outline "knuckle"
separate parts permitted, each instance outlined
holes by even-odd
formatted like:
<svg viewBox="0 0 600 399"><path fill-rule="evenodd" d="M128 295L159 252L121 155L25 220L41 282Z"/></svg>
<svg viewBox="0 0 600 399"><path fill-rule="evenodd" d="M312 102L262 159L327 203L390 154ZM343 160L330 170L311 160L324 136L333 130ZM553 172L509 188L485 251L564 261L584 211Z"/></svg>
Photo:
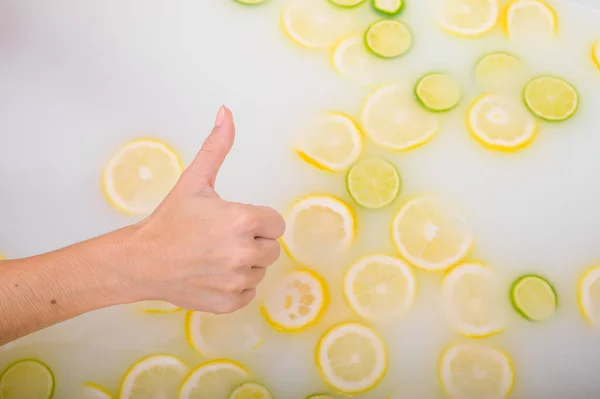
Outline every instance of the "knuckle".
<svg viewBox="0 0 600 399"><path fill-rule="evenodd" d="M238 293L242 291L242 290L246 288L246 278L243 276L235 275L233 276L227 280L227 282L225 286L226 291L230 293Z"/></svg>
<svg viewBox="0 0 600 399"><path fill-rule="evenodd" d="M259 221L256 214L252 212L251 208L245 205L241 204L233 204L234 207L233 216L237 225L244 229L250 229L254 228L258 225Z"/></svg>
<svg viewBox="0 0 600 399"><path fill-rule="evenodd" d="M251 266L254 261L255 261L256 257L256 252L253 248L249 247L242 247L237 249L233 255L232 254L232 259L235 267L246 266Z"/></svg>

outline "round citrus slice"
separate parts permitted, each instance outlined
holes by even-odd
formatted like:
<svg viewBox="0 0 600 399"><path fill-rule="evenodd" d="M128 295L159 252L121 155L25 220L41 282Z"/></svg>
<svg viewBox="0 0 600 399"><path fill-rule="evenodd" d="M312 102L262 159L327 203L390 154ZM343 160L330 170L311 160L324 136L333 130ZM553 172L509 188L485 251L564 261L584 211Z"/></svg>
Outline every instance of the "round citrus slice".
<svg viewBox="0 0 600 399"><path fill-rule="evenodd" d="M136 214L145 214L153 211L158 204L163 200L173 187L179 178L183 170L182 164L178 156L173 149L161 141L150 139L138 139L127 144L117 151L109 161L104 171L102 182L105 193L111 204L121 211Z"/></svg>
<svg viewBox="0 0 600 399"><path fill-rule="evenodd" d="M243 366L231 360L225 359L219 359L204 363L193 369L185 379L180 389L179 395L179 399L204 399L227 398L234 389L249 378L249 373ZM167 396L170 398L175 396Z"/></svg>
<svg viewBox="0 0 600 399"><path fill-rule="evenodd" d="M357 6L365 2L367 0L329 0L333 5L346 8L352 8Z"/></svg>
<svg viewBox="0 0 600 399"><path fill-rule="evenodd" d="M375 79L378 73L378 67L377 62L382 62L378 58L371 53L365 46L363 35L354 35L344 39L336 45L332 53L331 61L335 70L345 77L356 81L362 84L369 84Z"/></svg>
<svg viewBox="0 0 600 399"><path fill-rule="evenodd" d="M316 352L317 365L324 380L336 390L346 394L355 394L370 390L378 384L386 373L388 364L388 354L383 341L373 330L359 323L343 323L333 327L322 336L317 345Z"/></svg>
<svg viewBox="0 0 600 399"><path fill-rule="evenodd" d="M558 20L557 15L553 9L546 1L540 0L514 0L505 8L504 25L505 33L511 39L521 39L530 38L539 39L554 36L558 29Z"/></svg>
<svg viewBox="0 0 600 399"><path fill-rule="evenodd" d="M83 399L112 399L111 393L105 388L97 384L89 382L86 382L83 386Z"/></svg>
<svg viewBox="0 0 600 399"><path fill-rule="evenodd" d="M592 47L592 59L595 64L599 69L600 67L600 40L594 43Z"/></svg>
<svg viewBox="0 0 600 399"><path fill-rule="evenodd" d="M427 109L434 112L444 112L453 109L458 103L461 97L461 89L459 84L454 78L447 74L443 73L429 73L418 80L415 89L415 94L420 103Z"/></svg>
<svg viewBox="0 0 600 399"><path fill-rule="evenodd" d="M401 180L397 170L390 162L379 158L371 158L357 162L349 171L347 177L347 187L350 194L355 201L360 205L366 208L373 209L378 209L386 206L393 202L397 197L400 191L401 185Z"/></svg>
<svg viewBox="0 0 600 399"><path fill-rule="evenodd" d="M523 66L520 60L513 55L503 52L494 52L484 56L477 62L475 73L478 86L487 93L498 93L511 94L523 88L525 75Z"/></svg>
<svg viewBox="0 0 600 399"><path fill-rule="evenodd" d="M173 356L167 355L154 355L142 359L137 362L127 371L122 380L120 387L118 399L150 399L158 396L167 397L177 397L178 389L182 381L189 369L181 360Z"/></svg>
<svg viewBox="0 0 600 399"><path fill-rule="evenodd" d="M412 34L405 24L397 20L389 19L385 19L374 23L367 28L364 39L367 48L374 54L382 58L395 58L405 53L412 46Z"/></svg>
<svg viewBox="0 0 600 399"><path fill-rule="evenodd" d="M248 5L255 5L264 3L267 0L234 0L237 2L241 4Z"/></svg>
<svg viewBox="0 0 600 399"><path fill-rule="evenodd" d="M523 104L508 96L489 94L480 97L473 102L467 113L467 124L470 132L480 143L489 148L508 151L523 148L530 144L534 139L538 130L537 122L527 111Z"/></svg>
<svg viewBox="0 0 600 399"><path fill-rule="evenodd" d="M344 114L337 112L329 112L321 117L317 118L307 127L308 133L303 135L302 141L298 143L296 150L297 154L306 162L320 169L336 172L345 170L351 166L358 158L362 151L363 145L362 135L357 125L352 118Z"/></svg>
<svg viewBox="0 0 600 399"><path fill-rule="evenodd" d="M446 30L451 33L462 36L478 36L488 32L496 25L499 15L500 10L498 0L443 0L438 19L441 26Z"/></svg>
<svg viewBox="0 0 600 399"><path fill-rule="evenodd" d="M505 325L505 316L503 306L505 296L501 292L497 279L491 268L477 262L466 262L451 269L444 277L442 284L442 298L447 318L457 332L469 337L486 337L501 332Z"/></svg>
<svg viewBox="0 0 600 399"><path fill-rule="evenodd" d="M384 148L397 151L411 149L422 145L431 139L439 129L439 123L435 115L429 113L415 102L411 93L399 85L384 85L374 91L365 102L361 117L362 125L367 136L376 144Z"/></svg>
<svg viewBox="0 0 600 399"><path fill-rule="evenodd" d="M430 271L443 270L459 262L467 255L471 248L473 240L470 228L465 218L453 207L431 196L420 196L405 203L396 215L392 224L392 238L395 245L404 259L416 266Z"/></svg>
<svg viewBox="0 0 600 399"><path fill-rule="evenodd" d="M307 399L335 399L334 397L328 394L314 394L304 398Z"/></svg>
<svg viewBox="0 0 600 399"><path fill-rule="evenodd" d="M165 301L155 300L150 300L148 301L135 302L135 307L139 310L143 312L150 313L174 313L182 309L175 305Z"/></svg>
<svg viewBox="0 0 600 399"><path fill-rule="evenodd" d="M508 397L512 389L514 381L514 370L510 358L503 352L487 345L478 343L466 343L452 346L446 349L441 355L439 362L439 379L445 394L452 398L501 398Z"/></svg>
<svg viewBox="0 0 600 399"><path fill-rule="evenodd" d="M398 316L406 312L412 305L416 295L417 283L409 265L401 259L381 254L375 254L363 258L351 266L344 278L343 286L345 298L352 309L363 318L374 320L382 320Z"/></svg>
<svg viewBox="0 0 600 399"><path fill-rule="evenodd" d="M399 14L403 10L404 6L404 0L372 0L373 9L382 14L389 16L395 16Z"/></svg>
<svg viewBox="0 0 600 399"><path fill-rule="evenodd" d="M557 304L557 296L555 291L551 284L545 279L539 276L533 275L527 275L521 277L514 282L511 291L511 302L516 311L525 318L531 321L543 321L548 319L553 315L556 310Z"/></svg>
<svg viewBox="0 0 600 399"><path fill-rule="evenodd" d="M45 364L38 360L30 359L26 359L15 362L8 366L0 376L0 398L5 399L49 399L53 397L55 386L55 379L52 370Z"/></svg>
<svg viewBox="0 0 600 399"><path fill-rule="evenodd" d="M594 267L585 272L580 279L578 287L578 301L581 312L589 324L597 328L600 327L600 267Z"/></svg>
<svg viewBox="0 0 600 399"><path fill-rule="evenodd" d="M579 95L572 85L562 79L549 76L540 76L529 81L525 86L524 95L525 102L530 111L540 118L547 121L563 121L572 117L578 109L579 105Z"/></svg>
<svg viewBox="0 0 600 399"><path fill-rule="evenodd" d="M229 397L229 399L272 399L273 397L269 390L263 385L255 382L245 382L238 387L233 391Z"/></svg>
<svg viewBox="0 0 600 399"><path fill-rule="evenodd" d="M270 291L261 308L264 317L268 324L280 331L292 332L300 330L316 323L325 311L329 301L328 289L325 280L315 272L307 269L298 269L283 277Z"/></svg>

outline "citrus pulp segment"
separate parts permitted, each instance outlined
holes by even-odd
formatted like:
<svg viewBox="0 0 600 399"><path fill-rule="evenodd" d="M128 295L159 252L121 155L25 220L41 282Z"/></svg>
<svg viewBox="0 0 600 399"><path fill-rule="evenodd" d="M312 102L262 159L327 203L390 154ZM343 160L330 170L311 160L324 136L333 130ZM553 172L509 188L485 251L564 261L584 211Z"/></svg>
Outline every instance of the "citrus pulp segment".
<svg viewBox="0 0 600 399"><path fill-rule="evenodd" d="M357 6L365 2L367 0L329 0L332 4L338 6L348 8L352 8Z"/></svg>
<svg viewBox="0 0 600 399"><path fill-rule="evenodd" d="M41 361L33 359L26 359L17 361L9 365L0 375L0 398L5 399L49 399L53 397L55 386L55 378L51 369Z"/></svg>
<svg viewBox="0 0 600 399"><path fill-rule="evenodd" d="M366 46L372 53L382 58L395 58L405 53L412 46L412 34L405 24L397 20L385 19L374 23L366 29L364 38Z"/></svg>
<svg viewBox="0 0 600 399"><path fill-rule="evenodd" d="M150 399L154 398L158 395L165 397L177 397L178 389L189 369L181 360L173 356L167 355L153 355L142 359L135 363L125 374L121 382L118 399Z"/></svg>
<svg viewBox="0 0 600 399"><path fill-rule="evenodd" d="M403 10L404 6L404 0L371 0L373 8L378 12L388 16L394 16L399 14Z"/></svg>
<svg viewBox="0 0 600 399"><path fill-rule="evenodd" d="M111 393L105 388L97 384L89 382L86 382L83 386L83 399L112 399Z"/></svg>
<svg viewBox="0 0 600 399"><path fill-rule="evenodd" d="M191 371L184 380L179 392L179 399L227 399L233 390L249 378L250 374L243 366L229 359L218 359L201 364Z"/></svg>
<svg viewBox="0 0 600 399"><path fill-rule="evenodd" d="M450 75L443 73L429 73L418 80L415 89L415 94L420 103L427 109L434 112L444 112L453 109L458 103L461 97L461 89L459 83Z"/></svg>
<svg viewBox="0 0 600 399"><path fill-rule="evenodd" d="M600 267L595 267L586 271L580 278L578 286L578 303L581 311L584 317L589 324L596 328L600 328Z"/></svg>
<svg viewBox="0 0 600 399"><path fill-rule="evenodd" d="M386 160L379 158L370 158L357 162L349 171L346 179L348 191L356 203L366 208L373 209L383 208L393 202L397 197L400 191L401 185L401 179L396 167Z"/></svg>
<svg viewBox="0 0 600 399"><path fill-rule="evenodd" d="M441 26L449 32L461 36L478 36L486 33L496 26L500 10L498 0L443 0L443 2L438 19Z"/></svg>
<svg viewBox="0 0 600 399"><path fill-rule="evenodd" d="M513 0L507 6L505 10L504 21L504 27L506 35L511 39L533 38L538 39L552 37L557 33L558 27L558 19L556 14L552 7L544 0Z"/></svg>
<svg viewBox="0 0 600 399"><path fill-rule="evenodd" d="M503 52L496 52L485 55L478 61L475 72L477 85L487 93L495 93L512 94L522 89L525 77L524 68L521 62L518 58L511 54Z"/></svg>
<svg viewBox="0 0 600 399"><path fill-rule="evenodd" d="M543 120L555 122L566 120L570 118L577 112L579 105L579 95L573 86L563 79L550 76L541 76L533 79L528 82L525 87L524 94L525 103L531 112Z"/></svg>
<svg viewBox="0 0 600 399"><path fill-rule="evenodd" d="M272 399L273 397L268 389L264 385L254 382L245 382L238 387L233 391L229 397L229 399Z"/></svg>
<svg viewBox="0 0 600 399"><path fill-rule="evenodd" d="M551 284L544 278L536 275L527 275L521 277L514 282L511 291L511 301L515 310L525 318L531 321L543 321L551 317L556 310L557 304L557 296L555 291Z"/></svg>
<svg viewBox="0 0 600 399"><path fill-rule="evenodd" d="M174 313L182 309L178 306L165 301L157 300L149 300L147 301L135 302L135 307L139 310L143 312L150 313Z"/></svg>

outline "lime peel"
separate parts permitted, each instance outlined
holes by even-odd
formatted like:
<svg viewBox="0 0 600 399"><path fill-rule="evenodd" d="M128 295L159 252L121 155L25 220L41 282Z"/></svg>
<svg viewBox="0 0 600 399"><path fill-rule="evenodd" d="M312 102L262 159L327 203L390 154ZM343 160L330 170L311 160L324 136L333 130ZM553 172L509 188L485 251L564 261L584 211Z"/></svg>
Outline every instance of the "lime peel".
<svg viewBox="0 0 600 399"><path fill-rule="evenodd" d="M451 110L456 107L460 100L461 96L461 91L460 86L456 80L448 74L438 72L434 72L425 75L418 81L415 87L415 95L421 105L427 109L434 112L445 112Z"/></svg>
<svg viewBox="0 0 600 399"><path fill-rule="evenodd" d="M531 274L525 275L519 278L513 283L510 294L513 307L518 313L529 321L540 322L552 316L556 309L557 305L557 295L555 290L551 284L541 276Z"/></svg>
<svg viewBox="0 0 600 399"><path fill-rule="evenodd" d="M394 16L399 14L403 11L404 7L404 0L372 0L372 6L374 10L384 15L390 16Z"/></svg>
<svg viewBox="0 0 600 399"><path fill-rule="evenodd" d="M398 57L408 51L412 44L412 34L406 25L398 20L384 19L373 23L366 29L364 38L366 47L374 54L385 59L389 59Z"/></svg>
<svg viewBox="0 0 600 399"><path fill-rule="evenodd" d="M23 359L10 364L0 375L0 397L4 399L9 399L32 398L32 393L36 399L47 399L52 398L55 388L55 376L51 369L44 363L36 359ZM32 372L35 373L35 377L40 377L40 380L31 380ZM41 381L42 377L45 381Z"/></svg>

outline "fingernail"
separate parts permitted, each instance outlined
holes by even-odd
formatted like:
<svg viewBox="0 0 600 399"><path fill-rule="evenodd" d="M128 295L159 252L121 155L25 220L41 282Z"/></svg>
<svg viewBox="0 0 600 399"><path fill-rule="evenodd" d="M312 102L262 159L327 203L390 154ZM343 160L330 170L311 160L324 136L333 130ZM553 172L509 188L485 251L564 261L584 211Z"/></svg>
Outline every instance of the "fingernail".
<svg viewBox="0 0 600 399"><path fill-rule="evenodd" d="M222 105L219 109L217 114L215 122L214 121L214 126L217 127L221 126L224 120L225 116L225 107Z"/></svg>

